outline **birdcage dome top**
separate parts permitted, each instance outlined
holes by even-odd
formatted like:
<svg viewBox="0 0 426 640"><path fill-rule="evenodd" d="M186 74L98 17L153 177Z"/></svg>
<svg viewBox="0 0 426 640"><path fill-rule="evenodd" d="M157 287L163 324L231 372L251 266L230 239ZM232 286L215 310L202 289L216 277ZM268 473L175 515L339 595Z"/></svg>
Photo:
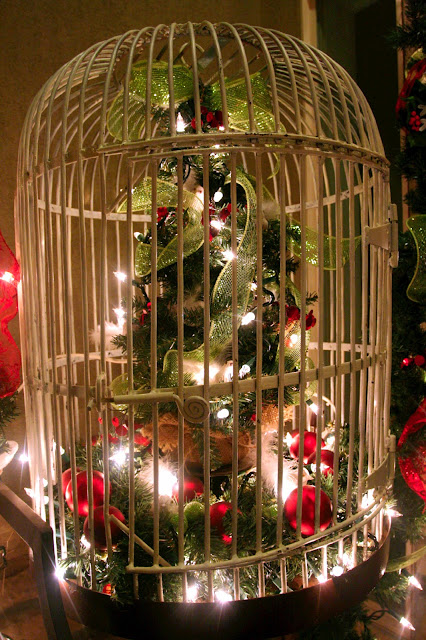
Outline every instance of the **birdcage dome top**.
<svg viewBox="0 0 426 640"><path fill-rule="evenodd" d="M208 133L215 137L230 140L257 134L271 138L271 144L308 146L371 157L375 160L384 161L382 144L376 123L363 93L345 70L324 53L291 36L269 29L224 23L213 24L207 21L200 23L171 24L134 30L95 45L62 67L44 86L36 97L28 114L23 142L26 146L34 140L35 164L50 160L62 152L72 155L75 145L86 151L129 145L151 145L154 138L163 147L176 144L175 138L191 135L191 144L205 145L206 135L197 143L193 135L206 134L203 104L205 94L220 114L220 127L208 127ZM194 100L196 119L180 130L175 121L180 105L190 100ZM165 136L163 123L168 118L169 137Z"/></svg>

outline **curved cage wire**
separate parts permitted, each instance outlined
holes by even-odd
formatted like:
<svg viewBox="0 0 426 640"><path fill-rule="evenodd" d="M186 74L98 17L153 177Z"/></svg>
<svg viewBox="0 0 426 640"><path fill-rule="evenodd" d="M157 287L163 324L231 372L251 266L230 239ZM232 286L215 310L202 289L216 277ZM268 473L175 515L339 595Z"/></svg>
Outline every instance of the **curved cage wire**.
<svg viewBox="0 0 426 640"><path fill-rule="evenodd" d="M325 54L292 37L269 29L208 23L149 27L95 45L61 68L42 88L28 111L20 146L16 216L22 273L21 328L29 454L34 508L54 528L58 560L72 569L79 584L101 591L105 583L98 570L100 561L116 568L109 582L126 597L179 601L251 598L283 593L348 570L367 559L383 532L383 514L392 472L392 442L389 438L392 224L386 159L375 121L363 94L348 74ZM313 433L316 437L309 464L302 457L290 464L296 430L301 452ZM104 545L99 548L97 473L103 476ZM307 530L304 485L313 486L314 500ZM122 522L109 515L119 496L127 506ZM217 522L210 511L214 503L226 503L227 516ZM325 474L322 449L330 449L334 473ZM88 491L81 500L77 474L86 470ZM177 489L163 490L163 473L175 475ZM331 507L331 521L323 521L322 489ZM286 504L291 491L296 491L293 526ZM188 476L205 488L187 494ZM196 529L187 502L200 515Z"/></svg>

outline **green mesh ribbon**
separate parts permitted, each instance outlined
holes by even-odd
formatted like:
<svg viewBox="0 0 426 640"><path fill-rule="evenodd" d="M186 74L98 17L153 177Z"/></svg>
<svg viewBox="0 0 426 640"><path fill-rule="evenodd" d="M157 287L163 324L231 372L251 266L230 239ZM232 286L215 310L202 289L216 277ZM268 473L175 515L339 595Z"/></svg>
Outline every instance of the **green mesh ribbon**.
<svg viewBox="0 0 426 640"><path fill-rule="evenodd" d="M245 189L247 204L244 214L245 216L243 233L237 248L237 290L238 324L246 311L256 266L256 232L254 223L256 212L256 195L251 183L241 170L237 170L236 182ZM233 259L227 262L217 278L211 294L211 313L212 317L209 335L210 355L212 359L216 358L230 342L232 335L232 267ZM176 386L178 382L178 350L169 350L165 356L163 364L163 370L167 377L169 386ZM204 344L197 349L184 353L184 360L204 362Z"/></svg>
<svg viewBox="0 0 426 640"><path fill-rule="evenodd" d="M183 206L187 213L188 220L183 233L184 257L189 256L200 248L203 243L203 226L201 222L203 211L203 203L196 195L184 189L183 194ZM152 184L150 178L145 178L134 190L132 196L134 211L151 209L152 200ZM151 244L139 242L135 255L135 274L140 277L148 275L151 270ZM163 207L177 207L178 201L178 186L162 180L157 180L157 198ZM178 241L177 236L164 247L158 245L157 271L177 262L177 245ZM127 206L127 200L120 207L119 211L125 211Z"/></svg>
<svg viewBox="0 0 426 640"><path fill-rule="evenodd" d="M426 214L418 214L408 219L407 226L412 234L415 242L417 254L417 261L415 273L407 289L407 297L413 301L419 303L423 303L426 298Z"/></svg>
<svg viewBox="0 0 426 640"><path fill-rule="evenodd" d="M337 265L337 253L336 249L337 243L335 236L324 235L323 240L323 268L327 270L335 270ZM318 257L319 233L310 227L305 227L306 239L305 248L306 246L306 257L307 261L315 266L319 266ZM289 246L293 251L296 256L301 257L301 227L299 223L291 222L293 236L289 241ZM350 246L350 238L342 238L341 242L342 266L349 260ZM360 245L361 239L360 235L355 238L355 249Z"/></svg>
<svg viewBox="0 0 426 640"><path fill-rule="evenodd" d="M133 66L129 86L128 121L128 139L132 141L140 139L142 130L145 123L146 107L146 91L147 65L146 61L140 61ZM250 130L246 83L244 78L238 78L233 80L225 79L229 124L232 129L239 131L246 131ZM270 94L267 82L258 71L250 76L253 98L254 119L258 131L263 132L273 131L275 127L275 120L272 109ZM164 110L169 107L168 63L163 61L152 62L151 102L153 115L157 110ZM191 70L181 64L173 65L174 93L174 104L177 106L193 97L193 76ZM107 117L107 127L113 137L122 140L122 134L124 103L122 90L113 101ZM211 108L217 110L223 109L219 83L214 83L211 87Z"/></svg>
<svg viewBox="0 0 426 640"><path fill-rule="evenodd" d="M229 126L236 131L249 131L250 129L246 82L244 78L240 78L233 80L225 80L226 93L228 112ZM275 127L275 119L272 111L270 93L267 83L259 71L249 77L250 79L253 97L253 105L254 119L257 130L262 133L274 131ZM212 108L222 110L222 101L220 87L218 83L212 84Z"/></svg>
<svg viewBox="0 0 426 640"><path fill-rule="evenodd" d="M146 94L147 66L146 61L141 61L133 65L129 85L128 122L128 137L131 141L139 139L145 122L146 108L145 98ZM168 63L160 61L152 62L151 100L152 110L167 109L169 102ZM192 72L183 65L173 65L174 93L175 103L178 104L190 99L193 95L193 79ZM122 140L122 131L124 107L123 92L122 90L113 101L107 119L108 130L117 140Z"/></svg>

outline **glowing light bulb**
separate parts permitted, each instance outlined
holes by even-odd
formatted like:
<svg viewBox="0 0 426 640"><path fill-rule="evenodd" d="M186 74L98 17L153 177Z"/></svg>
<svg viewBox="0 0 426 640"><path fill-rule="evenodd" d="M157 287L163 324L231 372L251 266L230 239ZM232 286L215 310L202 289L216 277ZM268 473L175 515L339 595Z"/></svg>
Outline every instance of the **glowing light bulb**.
<svg viewBox="0 0 426 640"><path fill-rule="evenodd" d="M159 495L164 496L172 497L174 485L177 483L177 476L167 467L164 465L159 467L159 481L158 483L159 487L158 489Z"/></svg>
<svg viewBox="0 0 426 640"><path fill-rule="evenodd" d="M414 631L415 629L415 628L411 623L409 620L404 617L403 616L400 620L400 624L405 627L409 629Z"/></svg>
<svg viewBox="0 0 426 640"><path fill-rule="evenodd" d="M423 590L423 588L421 584L415 576L410 576L409 580L408 581L410 585L420 590Z"/></svg>
<svg viewBox="0 0 426 640"><path fill-rule="evenodd" d="M309 406L310 406L311 411L316 414L318 414L318 405L316 403L312 402Z"/></svg>
<svg viewBox="0 0 426 640"><path fill-rule="evenodd" d="M57 446L55 441L53 441L52 448L53 452L56 452L56 446ZM60 448L60 454L64 456L65 450L61 445Z"/></svg>
<svg viewBox="0 0 426 640"><path fill-rule="evenodd" d="M221 408L217 413L217 418L222 419L224 419L228 417L229 415L229 410L225 408Z"/></svg>
<svg viewBox="0 0 426 640"><path fill-rule="evenodd" d="M13 274L7 271L5 271L0 277L0 279L6 282L11 284L14 282L14 278Z"/></svg>
<svg viewBox="0 0 426 640"><path fill-rule="evenodd" d="M232 362L227 368L224 373L224 380L228 382L232 381L233 377L233 367Z"/></svg>
<svg viewBox="0 0 426 640"><path fill-rule="evenodd" d="M63 580L66 572L66 570L64 567L56 566L55 570L55 574L58 580Z"/></svg>
<svg viewBox="0 0 426 640"><path fill-rule="evenodd" d="M181 133L185 131L185 126L186 128L185 122L181 114L182 113L178 113L176 121L176 131L179 133Z"/></svg>
<svg viewBox="0 0 426 640"><path fill-rule="evenodd" d="M335 436L332 434L329 435L325 438L327 439L325 439L328 446L333 447L335 443Z"/></svg>
<svg viewBox="0 0 426 640"><path fill-rule="evenodd" d="M215 192L213 198L216 203L221 201L223 197L223 193L219 190Z"/></svg>
<svg viewBox="0 0 426 640"><path fill-rule="evenodd" d="M298 341L298 336L296 334L292 334L289 339L291 344L294 346Z"/></svg>
<svg viewBox="0 0 426 640"><path fill-rule="evenodd" d="M255 314L252 312L250 312L248 313L242 317L241 324L243 325L247 325L254 320L255 320Z"/></svg>
<svg viewBox="0 0 426 640"><path fill-rule="evenodd" d="M344 566L349 569L353 568L354 564L353 561L352 556L345 552L343 555L342 560Z"/></svg>
<svg viewBox="0 0 426 640"><path fill-rule="evenodd" d="M248 374L250 371L250 366L246 364L245 364L240 368L239 373L239 377L241 378Z"/></svg>
<svg viewBox="0 0 426 640"><path fill-rule="evenodd" d="M324 583L328 580L326 575L321 574L317 576L316 576L319 583Z"/></svg>
<svg viewBox="0 0 426 640"><path fill-rule="evenodd" d="M224 251L223 254L226 260L229 261L235 259L236 256L235 255L232 250L227 249L227 250Z"/></svg>
<svg viewBox="0 0 426 640"><path fill-rule="evenodd" d="M123 282L127 279L127 275L125 273L117 271L114 271L113 273L116 278L120 281Z"/></svg>
<svg viewBox="0 0 426 640"><path fill-rule="evenodd" d="M195 602L198 598L198 594L199 590L197 584L192 584L187 587L187 593L186 591L187 596L187 600L190 602Z"/></svg>
<svg viewBox="0 0 426 640"><path fill-rule="evenodd" d="M219 590L215 592L215 597L218 602L223 603L229 602L233 599L231 595L223 590Z"/></svg>
<svg viewBox="0 0 426 640"><path fill-rule="evenodd" d="M219 131L225 131L225 127L222 125L221 124L218 128Z"/></svg>
<svg viewBox="0 0 426 640"><path fill-rule="evenodd" d="M122 466L126 461L126 455L127 455L125 450L119 450L119 451L113 454L110 458L110 460L117 464L118 466Z"/></svg>
<svg viewBox="0 0 426 640"><path fill-rule="evenodd" d="M252 291L256 291L257 289L257 284L255 283L251 283L250 287Z"/></svg>
<svg viewBox="0 0 426 640"><path fill-rule="evenodd" d="M344 572L343 566L337 565L329 572L335 577L338 577L342 575Z"/></svg>
<svg viewBox="0 0 426 640"><path fill-rule="evenodd" d="M29 457L25 452L20 455L19 460L20 460L22 464L29 462Z"/></svg>

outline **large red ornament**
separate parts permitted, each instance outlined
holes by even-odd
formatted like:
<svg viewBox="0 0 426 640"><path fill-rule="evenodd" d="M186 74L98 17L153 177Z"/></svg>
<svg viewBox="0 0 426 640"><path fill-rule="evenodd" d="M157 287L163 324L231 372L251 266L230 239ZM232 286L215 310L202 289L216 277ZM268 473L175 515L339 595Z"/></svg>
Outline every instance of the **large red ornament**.
<svg viewBox="0 0 426 640"><path fill-rule="evenodd" d="M198 496L202 495L204 492L204 485L202 481L197 477L186 477L184 480L183 495L184 493L184 502L189 502ZM178 500L179 498L179 483L176 483L173 487L172 491L175 499Z"/></svg>
<svg viewBox="0 0 426 640"><path fill-rule="evenodd" d="M326 476L333 474L334 458L334 453L327 449L322 449L320 453L320 462L321 472ZM316 464L316 452L311 454L308 460L308 464Z"/></svg>
<svg viewBox="0 0 426 640"><path fill-rule="evenodd" d="M426 508L426 444L421 444L413 448L413 453L408 455L400 456L398 460L402 476L409 487L421 497L425 502L425 510ZM401 448L409 436L422 428L426 425L426 397L422 402L414 413L410 417L407 421L398 442L398 448Z"/></svg>
<svg viewBox="0 0 426 640"><path fill-rule="evenodd" d="M308 536L315 534L315 487L311 485L302 487L302 507L301 530L302 535ZM291 527L295 530L297 529L297 518L296 518L298 494L298 490L296 487L289 495L284 506L284 513ZM321 531L325 530L330 524L332 517L332 510L331 501L322 489L320 492L320 518L319 523Z"/></svg>
<svg viewBox="0 0 426 640"><path fill-rule="evenodd" d="M88 515L88 498L87 491L88 487L87 476L87 471L82 471L76 476L77 486L77 494L78 514L80 517L84 517ZM93 504L95 508L104 504L104 477L102 473L98 471L93 471ZM67 486L65 493L65 499L71 511L74 509L73 502L73 496L72 481L70 481ZM111 493L111 484L108 491Z"/></svg>
<svg viewBox="0 0 426 640"><path fill-rule="evenodd" d="M310 456L316 451L316 447L317 437L315 432L304 431L304 440L303 459L304 463L307 463ZM300 438L298 430L294 430L290 435L292 439L289 449L290 454L293 458L298 459L299 455L299 440ZM325 443L321 439L321 447L323 447Z"/></svg>
<svg viewBox="0 0 426 640"><path fill-rule="evenodd" d="M107 549L104 513L104 506L99 506L94 509L93 515L94 517L94 541L95 547L101 550ZM121 529L114 522L110 522L112 545L116 544L123 533ZM121 522L125 523L125 518L121 511L113 506L109 506L109 514L114 516ZM89 518L86 517L83 527L84 534L88 540L90 539L89 528Z"/></svg>
<svg viewBox="0 0 426 640"><path fill-rule="evenodd" d="M0 231L0 398L11 395L18 389L20 382L20 376L21 358L19 349L12 337L8 329L8 324L15 316L18 310L17 297L17 285L20 279L20 269L15 257L9 248Z"/></svg>
<svg viewBox="0 0 426 640"><path fill-rule="evenodd" d="M232 503L222 501L215 503L210 506L210 519L211 527L216 529L225 544L231 544L232 540L232 536L225 533L225 527L224 529L223 519L226 513L230 510L232 510Z"/></svg>
<svg viewBox="0 0 426 640"><path fill-rule="evenodd" d="M71 479L72 472L71 467L67 469L62 473L62 486L63 494L65 495L67 487ZM76 468L77 472L77 473L81 471L82 470L78 467Z"/></svg>

